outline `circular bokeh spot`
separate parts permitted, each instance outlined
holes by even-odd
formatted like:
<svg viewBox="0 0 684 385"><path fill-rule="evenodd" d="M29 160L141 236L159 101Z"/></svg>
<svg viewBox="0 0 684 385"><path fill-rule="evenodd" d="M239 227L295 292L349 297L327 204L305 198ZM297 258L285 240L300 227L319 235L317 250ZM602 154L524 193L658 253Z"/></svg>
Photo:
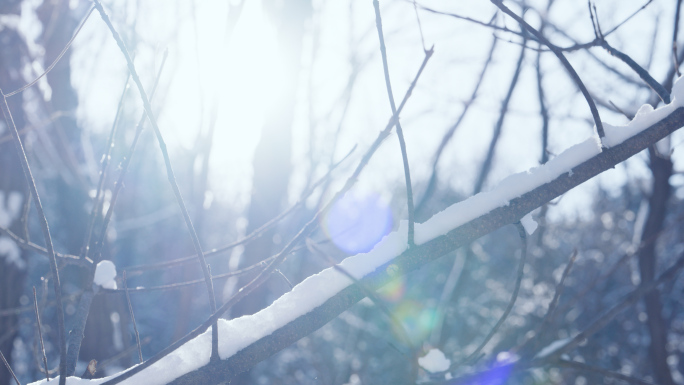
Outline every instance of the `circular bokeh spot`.
<svg viewBox="0 0 684 385"><path fill-rule="evenodd" d="M336 202L333 205L323 220L323 226L328 236L336 246L347 253L354 254L370 251L392 228L392 214L388 204L376 193L371 192L367 193L349 192Z"/></svg>

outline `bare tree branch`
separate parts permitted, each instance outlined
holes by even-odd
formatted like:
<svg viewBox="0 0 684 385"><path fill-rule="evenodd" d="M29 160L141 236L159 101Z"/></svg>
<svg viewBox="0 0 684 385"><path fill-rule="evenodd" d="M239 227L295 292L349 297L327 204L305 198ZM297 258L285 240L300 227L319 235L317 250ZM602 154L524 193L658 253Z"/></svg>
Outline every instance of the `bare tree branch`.
<svg viewBox="0 0 684 385"><path fill-rule="evenodd" d="M402 273L408 273L443 255L484 235L500 227L517 221L529 212L634 155L683 126L684 122L684 108L678 108L666 118L635 136L616 146L604 150L598 155L573 168L572 174L566 174L513 200L506 206L500 207L437 238L406 251L378 269L368 277L361 281L370 287L380 287L391 278L386 270L389 264L396 265ZM248 369L273 354L324 325L365 296L364 292L356 285L352 285L339 292L323 304L252 344L227 359L217 362L213 362L198 370L187 374L172 382L172 384L216 383ZM657 285L673 278L684 265L684 256L677 264L669 269L657 280L645 287L640 287L625 300L608 312L573 340L572 347L602 328L613 317ZM104 385L110 385L117 382L109 382Z"/></svg>
<svg viewBox="0 0 684 385"><path fill-rule="evenodd" d="M399 141L403 164L407 197L408 215L408 244L410 248L415 244L414 239L414 205L412 187L407 152L402 128L398 118L395 123L396 130ZM382 27L382 22L378 0L374 0L373 3L375 9L376 21L376 26L380 43L380 48L387 91L390 104L393 116L397 114L397 111L391 85L384 37Z"/></svg>
<svg viewBox="0 0 684 385"><path fill-rule="evenodd" d="M559 49L548 41L544 36L504 5L502 0L491 0L497 7L510 16L523 26L528 31L532 34L542 43L548 46L561 62L570 75L573 80L579 88L589 105L599 138L603 138L605 135L600 117L596 105L584 84L575 70Z"/></svg>

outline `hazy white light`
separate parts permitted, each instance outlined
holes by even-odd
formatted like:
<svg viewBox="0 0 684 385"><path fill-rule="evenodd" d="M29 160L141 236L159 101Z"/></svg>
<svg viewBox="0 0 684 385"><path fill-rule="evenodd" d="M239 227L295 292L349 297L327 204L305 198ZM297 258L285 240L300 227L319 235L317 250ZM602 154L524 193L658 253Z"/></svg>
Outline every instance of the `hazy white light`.
<svg viewBox="0 0 684 385"><path fill-rule="evenodd" d="M259 139L264 117L272 107L274 96L280 92L284 84L276 32L262 9L260 1L245 3L242 13L230 39L226 39L226 22L228 11L225 2L197 3L196 14L197 23L196 30L191 18L181 27L177 51L175 55L178 67L171 83L165 110L165 121L173 137L170 142L188 149L193 149L199 130L206 134L215 114L215 127L213 136L210 171L225 183L243 182L251 179L251 164L254 149ZM240 190L244 190L244 186L235 186Z"/></svg>

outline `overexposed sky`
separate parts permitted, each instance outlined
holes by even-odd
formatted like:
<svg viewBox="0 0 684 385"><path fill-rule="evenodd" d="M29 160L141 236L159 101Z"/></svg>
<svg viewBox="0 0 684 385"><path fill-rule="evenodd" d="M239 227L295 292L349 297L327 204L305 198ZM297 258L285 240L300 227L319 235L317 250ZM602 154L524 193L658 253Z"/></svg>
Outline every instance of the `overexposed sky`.
<svg viewBox="0 0 684 385"><path fill-rule="evenodd" d="M247 0L231 40L225 40L228 2L219 0L174 1L147 0L106 3L118 28L132 24L137 13L137 31L140 37L136 52L136 64L146 84L150 85L164 49L169 49L169 59L162 81L164 105L159 107L159 123L173 155L191 149L199 129L207 130L213 108L218 112L211 161L211 186L216 198L228 204L246 205L250 196L253 152L260 136L260 128L284 76L279 65L281 54L274 28L258 0ZM315 154L325 154L317 174L322 174L333 150L336 160L358 144L352 166L391 117L385 86L372 1L344 1L314 1L314 16L307 26L293 134L294 170L291 186L291 200L296 200L308 172L309 134L314 133ZM492 30L468 22L419 10L426 45L436 49L402 116L416 195L420 195L432 163L432 156L446 130L459 115L474 86L493 38ZM499 43L477 100L444 153L439 168L442 183L469 194L487 148L520 51L517 36L498 32ZM74 45L74 83L81 96L79 118L83 125L102 132L109 129L125 77L125 63L100 17L94 13ZM484 189L511 173L523 171L539 164L541 128L536 87L536 51L528 50L496 153L494 166ZM552 53L542 55L546 99L552 115L549 150L553 155L589 136L593 126L587 104ZM399 102L423 59L423 48L412 2L401 0L380 2L395 100ZM628 111L636 112L635 100L645 100L649 93L619 80L582 51L567 55L593 94ZM673 4L657 0L607 39L642 65L647 65L656 16L673 14ZM398 142L394 134L384 143L359 181L364 188L386 195L399 190L404 179ZM642 155L567 194L555 211L573 213L588 203L598 183L614 190L628 178L649 175ZM586 5L572 0L557 0L547 18L582 43L594 39ZM422 5L488 22L496 9L489 1L419 1ZM602 28L608 30L644 4L640 1L596 1ZM670 65L667 48L672 32L669 18L660 22L650 71L659 80ZM360 64L339 136L334 140L341 118L348 80L353 70L352 57ZM634 79L638 78L626 66L596 47L590 52ZM599 107L603 121L624 125L626 118ZM551 40L564 47L573 43L554 32ZM537 27L541 16L530 10L525 18ZM517 28L510 18L498 15L499 24ZM129 110L141 111L140 102L129 100ZM546 1L528 1L535 8L544 9ZM673 141L677 145L684 140L679 133ZM339 176L340 184L349 169Z"/></svg>

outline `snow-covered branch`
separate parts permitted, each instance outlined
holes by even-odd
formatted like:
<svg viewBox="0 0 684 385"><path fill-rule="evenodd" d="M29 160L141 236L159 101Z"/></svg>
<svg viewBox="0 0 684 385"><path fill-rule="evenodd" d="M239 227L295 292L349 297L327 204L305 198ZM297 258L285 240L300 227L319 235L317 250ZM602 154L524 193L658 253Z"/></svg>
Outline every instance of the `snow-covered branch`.
<svg viewBox="0 0 684 385"><path fill-rule="evenodd" d="M416 246L407 249L406 222L402 223L399 230L386 236L372 251L347 258L339 265L363 282L365 287L379 288L394 278L412 271L503 226L517 222L531 211L649 147L684 125L684 82L680 81L673 89L674 102L655 111L644 107L627 126L617 127L606 125L606 136L602 143L609 147L602 151L597 138L593 137L568 149L544 165L522 173L511 175L489 191L481 193L456 204L437 214L424 223L416 225L415 234ZM267 308L255 314L230 320L222 320L218 323L220 338L219 354L222 360L210 363L211 332L207 331L151 366L120 383L125 384L206 384L223 382L244 371L326 324L364 297L364 290L332 267L306 279ZM117 376L96 380L69 379L71 384L84 383L100 384Z"/></svg>

